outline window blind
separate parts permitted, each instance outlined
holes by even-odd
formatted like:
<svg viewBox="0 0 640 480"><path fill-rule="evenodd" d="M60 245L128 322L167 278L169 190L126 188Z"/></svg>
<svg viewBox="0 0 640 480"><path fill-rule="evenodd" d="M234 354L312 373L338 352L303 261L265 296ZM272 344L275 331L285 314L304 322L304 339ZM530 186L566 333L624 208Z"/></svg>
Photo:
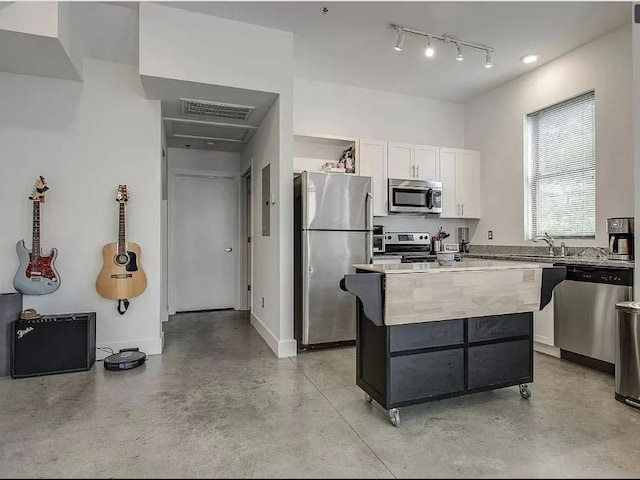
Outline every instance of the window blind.
<svg viewBox="0 0 640 480"><path fill-rule="evenodd" d="M529 175L529 231L531 238L547 233L552 237L563 238L594 238L596 233L595 210L595 92L590 92L527 115Z"/></svg>

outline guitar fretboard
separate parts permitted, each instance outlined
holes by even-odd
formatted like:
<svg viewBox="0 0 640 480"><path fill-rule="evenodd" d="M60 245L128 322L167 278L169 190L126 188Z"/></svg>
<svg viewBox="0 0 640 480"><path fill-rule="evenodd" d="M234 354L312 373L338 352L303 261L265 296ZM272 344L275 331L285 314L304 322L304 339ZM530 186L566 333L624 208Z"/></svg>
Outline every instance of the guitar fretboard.
<svg viewBox="0 0 640 480"><path fill-rule="evenodd" d="M33 219L32 236L33 234L32 243L32 253L35 257L39 257L41 252L40 243L40 201L36 200L33 203Z"/></svg>
<svg viewBox="0 0 640 480"><path fill-rule="evenodd" d="M118 254L126 254L125 233L125 203L120 201L119 206L119 226L118 249Z"/></svg>

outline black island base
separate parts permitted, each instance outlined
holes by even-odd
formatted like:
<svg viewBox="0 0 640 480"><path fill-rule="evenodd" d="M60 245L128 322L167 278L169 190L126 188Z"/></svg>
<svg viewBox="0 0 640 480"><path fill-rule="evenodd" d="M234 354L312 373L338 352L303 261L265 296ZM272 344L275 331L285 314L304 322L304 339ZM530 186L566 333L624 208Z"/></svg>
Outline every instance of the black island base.
<svg viewBox="0 0 640 480"><path fill-rule="evenodd" d="M353 275L346 275L340 286L357 296L356 383L365 393L366 400L370 402L374 400L388 412L390 422L397 427L400 423L400 407L517 385L522 398L528 399L532 396L528 383L533 382L533 312L466 318L388 326L384 324L384 275L368 272L363 272ZM564 272L549 270L546 274L548 291L544 292L544 275L540 309L549 302L553 287L564 278ZM553 276L552 286L548 283Z"/></svg>

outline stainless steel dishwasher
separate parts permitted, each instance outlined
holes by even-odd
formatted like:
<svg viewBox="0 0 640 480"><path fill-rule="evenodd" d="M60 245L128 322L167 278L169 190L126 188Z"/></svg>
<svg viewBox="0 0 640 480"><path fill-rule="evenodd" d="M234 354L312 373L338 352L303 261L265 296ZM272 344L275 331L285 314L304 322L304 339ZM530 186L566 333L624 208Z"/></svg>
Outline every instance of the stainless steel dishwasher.
<svg viewBox="0 0 640 480"><path fill-rule="evenodd" d="M613 373L615 359L616 303L631 300L633 269L580 265L567 265L567 277L554 291L554 345L561 349L561 357L569 360Z"/></svg>

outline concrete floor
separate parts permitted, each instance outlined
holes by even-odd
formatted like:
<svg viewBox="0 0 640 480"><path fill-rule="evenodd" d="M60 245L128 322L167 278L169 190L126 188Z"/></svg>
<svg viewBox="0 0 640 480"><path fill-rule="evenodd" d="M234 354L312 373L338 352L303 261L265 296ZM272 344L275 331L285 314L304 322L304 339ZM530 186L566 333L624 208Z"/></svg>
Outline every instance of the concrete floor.
<svg viewBox="0 0 640 480"><path fill-rule="evenodd" d="M0 477L465 477L639 477L640 413L613 400L614 380L609 376L537 353L532 400L521 400L516 387L401 409L402 427L392 428L381 408L365 403L363 394L355 385L355 350L350 348L300 354L296 359L277 359L250 325L245 313L223 312L178 315L165 325L165 354L149 358L145 366L128 372L106 372L99 363L88 372L16 380L0 378Z"/></svg>

